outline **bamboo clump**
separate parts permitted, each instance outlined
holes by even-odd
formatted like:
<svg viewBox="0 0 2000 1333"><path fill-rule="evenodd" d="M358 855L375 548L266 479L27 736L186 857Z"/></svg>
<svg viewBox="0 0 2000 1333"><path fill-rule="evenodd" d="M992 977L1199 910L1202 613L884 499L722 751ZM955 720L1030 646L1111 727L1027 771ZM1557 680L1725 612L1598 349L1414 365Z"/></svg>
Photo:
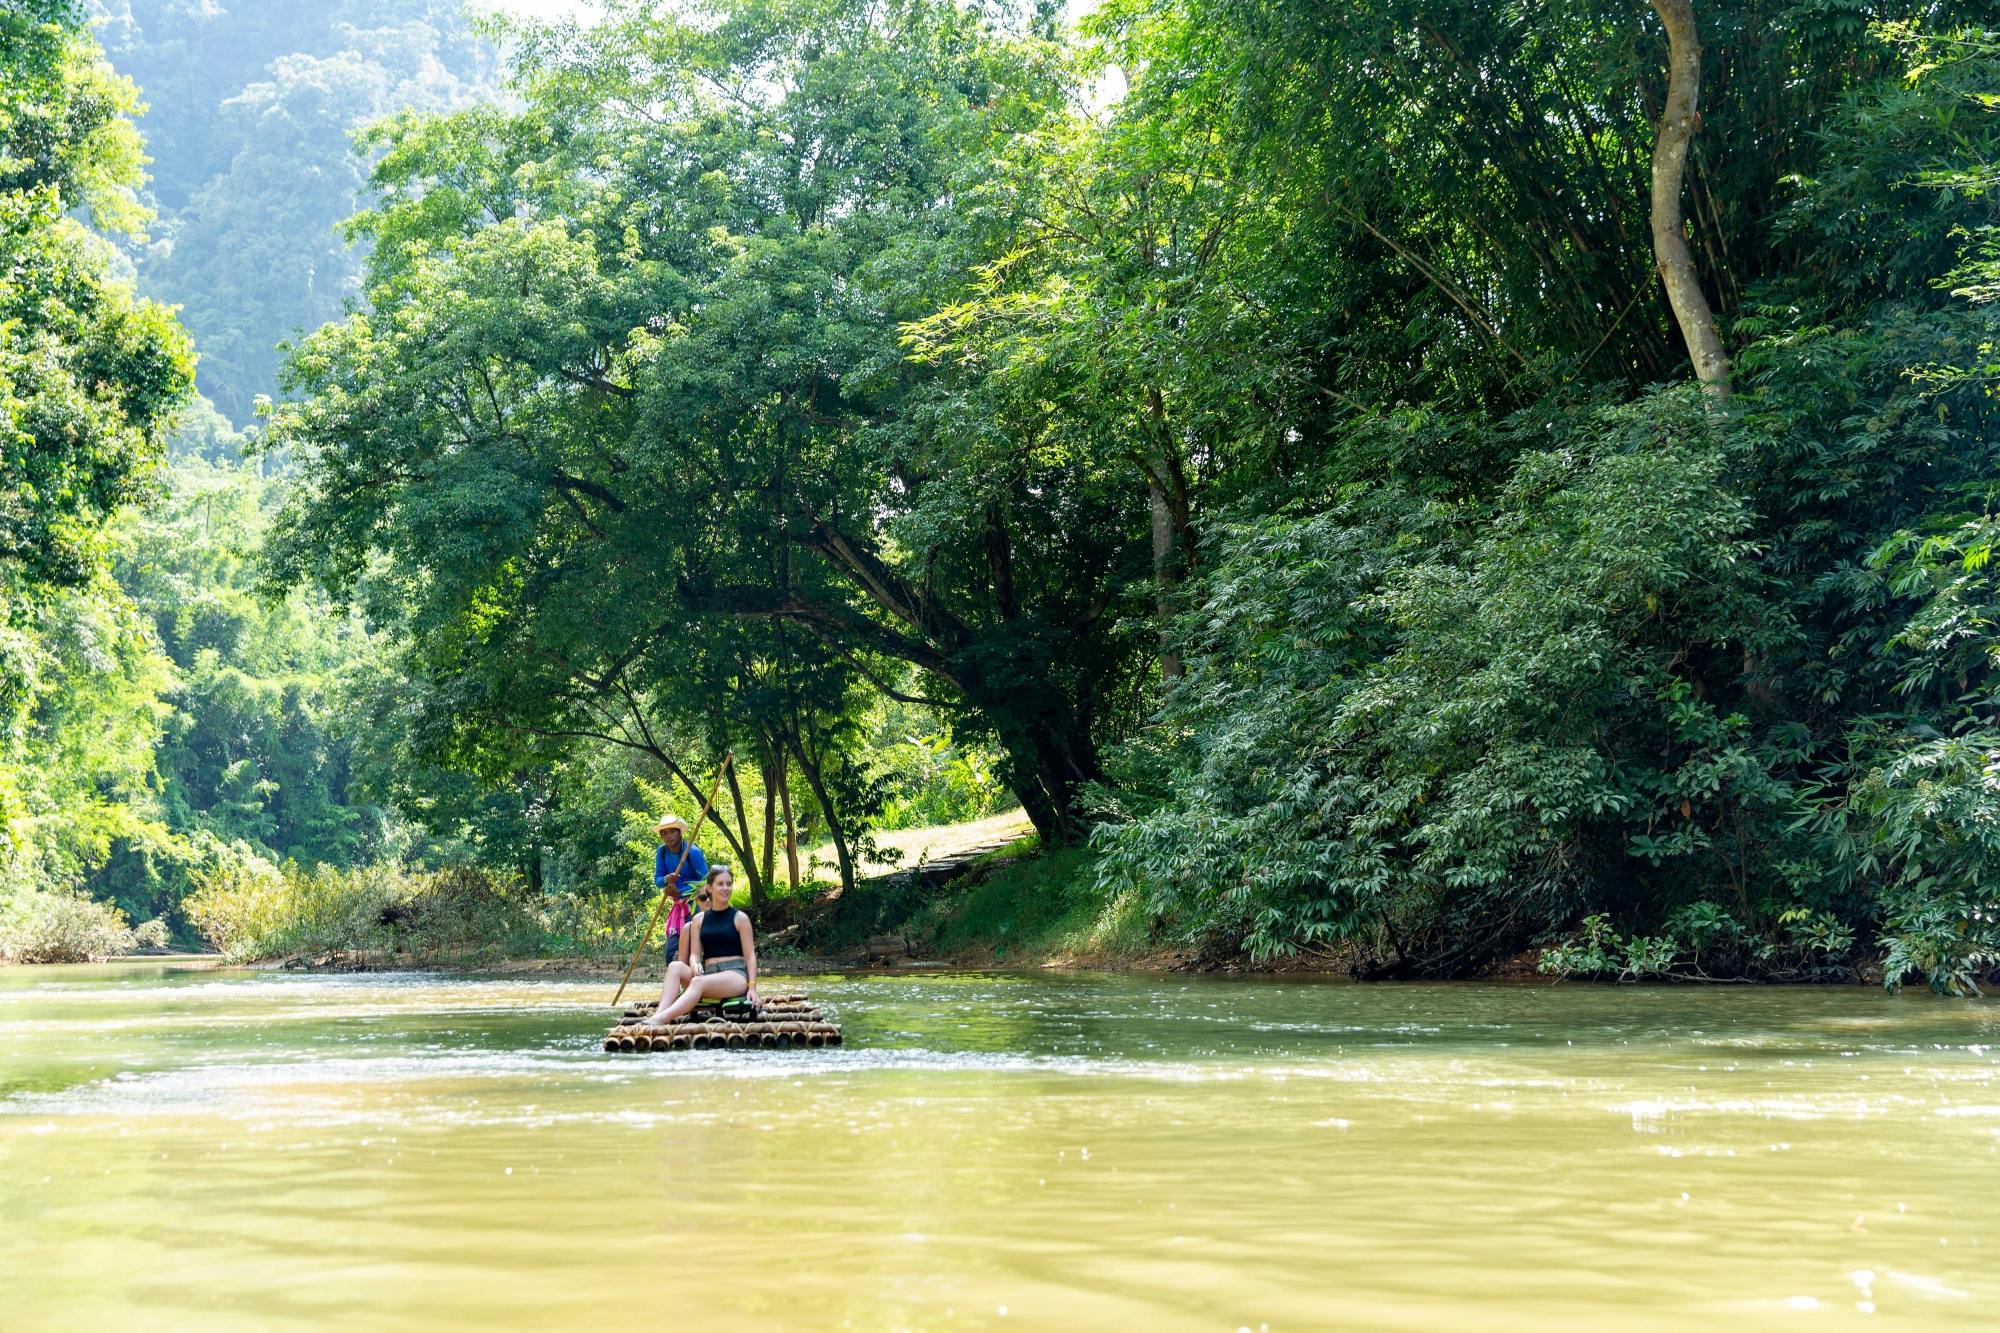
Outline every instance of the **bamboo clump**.
<svg viewBox="0 0 2000 1333"><path fill-rule="evenodd" d="M819 1049L842 1045L842 1030L827 1010L800 994L769 997L759 1008L733 1007L726 1012L718 1008L703 1007L664 1027L645 1026L658 1004L650 1000L629 1006L602 1043L605 1052L638 1053L696 1050L748 1050Z"/></svg>

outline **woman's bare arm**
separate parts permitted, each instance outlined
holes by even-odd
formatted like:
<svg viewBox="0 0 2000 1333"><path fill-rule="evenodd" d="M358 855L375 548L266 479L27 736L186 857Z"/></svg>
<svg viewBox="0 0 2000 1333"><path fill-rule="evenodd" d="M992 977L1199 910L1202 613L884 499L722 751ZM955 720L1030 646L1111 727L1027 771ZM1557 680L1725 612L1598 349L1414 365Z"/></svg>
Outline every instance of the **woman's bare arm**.
<svg viewBox="0 0 2000 1333"><path fill-rule="evenodd" d="M746 995L754 998L756 990L758 967L753 928L748 914L739 912L737 919L738 933L747 967L747 978Z"/></svg>

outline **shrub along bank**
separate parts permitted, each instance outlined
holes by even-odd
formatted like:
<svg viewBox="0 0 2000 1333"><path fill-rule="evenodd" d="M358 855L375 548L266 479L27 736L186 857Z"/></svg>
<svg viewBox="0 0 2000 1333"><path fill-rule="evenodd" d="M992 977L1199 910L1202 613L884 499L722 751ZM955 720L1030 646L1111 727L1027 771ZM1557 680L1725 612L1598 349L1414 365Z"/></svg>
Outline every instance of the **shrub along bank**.
<svg viewBox="0 0 2000 1333"><path fill-rule="evenodd" d="M186 913L207 942L230 961L289 959L312 965L406 961L421 964L470 964L520 958L615 956L636 938L647 903L625 896L534 893L516 879L469 867L424 872L387 864L344 869L273 864L240 847L195 871L196 890L185 902Z"/></svg>
<svg viewBox="0 0 2000 1333"><path fill-rule="evenodd" d="M118 907L95 900L76 890L24 888L12 893L0 892L0 963L72 963L98 961L144 949L163 949L168 939L166 924L157 917L134 927Z"/></svg>

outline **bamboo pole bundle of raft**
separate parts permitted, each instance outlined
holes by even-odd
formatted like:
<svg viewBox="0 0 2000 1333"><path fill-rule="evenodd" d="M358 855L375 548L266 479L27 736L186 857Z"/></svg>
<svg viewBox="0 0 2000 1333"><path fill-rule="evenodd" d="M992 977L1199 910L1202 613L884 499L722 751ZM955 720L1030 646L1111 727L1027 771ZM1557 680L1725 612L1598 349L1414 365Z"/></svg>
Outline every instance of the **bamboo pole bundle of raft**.
<svg viewBox="0 0 2000 1333"><path fill-rule="evenodd" d="M842 1029L826 1010L801 995L772 996L758 1007L700 1008L667 1026L644 1026L658 1004L650 1001L629 1006L602 1043L606 1052L655 1052L688 1050L821 1048L842 1045Z"/></svg>

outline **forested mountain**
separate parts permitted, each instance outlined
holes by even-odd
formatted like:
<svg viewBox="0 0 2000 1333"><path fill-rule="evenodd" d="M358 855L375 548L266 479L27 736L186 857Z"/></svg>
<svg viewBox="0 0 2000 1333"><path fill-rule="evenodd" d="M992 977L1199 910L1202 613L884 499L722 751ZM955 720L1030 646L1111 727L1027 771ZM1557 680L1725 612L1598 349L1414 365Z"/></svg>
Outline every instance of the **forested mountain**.
<svg viewBox="0 0 2000 1333"><path fill-rule="evenodd" d="M148 108L140 123L151 159L146 195L158 214L145 244L133 247L142 292L177 306L199 349L198 387L238 427L250 423L256 396L275 391L279 343L337 317L357 294L360 254L345 242L338 227L360 205L369 164L356 150L355 134L374 121L405 110L446 110L494 92L495 53L468 25L456 0L338 0L323 5L262 0L96 0L94 24L113 66L136 83Z"/></svg>

